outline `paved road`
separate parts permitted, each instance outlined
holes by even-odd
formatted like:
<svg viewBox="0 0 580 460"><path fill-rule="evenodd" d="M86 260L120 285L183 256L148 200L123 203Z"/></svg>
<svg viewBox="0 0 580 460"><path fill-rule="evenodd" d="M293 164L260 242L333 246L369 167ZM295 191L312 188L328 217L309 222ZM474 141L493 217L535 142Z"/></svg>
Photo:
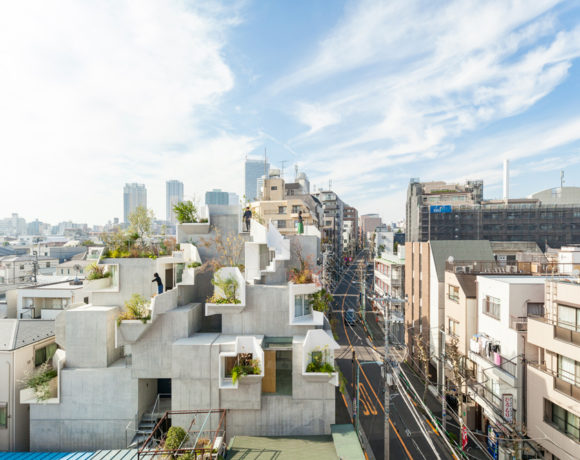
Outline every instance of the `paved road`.
<svg viewBox="0 0 580 460"><path fill-rule="evenodd" d="M334 290L335 298L333 317L340 319L336 331L341 349L337 355L337 363L347 381L348 397L352 400L356 393L356 368L359 364L359 422L370 444L374 457L378 460L384 458L384 380L381 375L381 367L371 361L382 361L381 348L373 349L365 327L359 322L352 327L343 322L343 312L350 308L358 310L360 285L352 282L358 281L357 264L362 258L358 258L351 264ZM422 417L417 421L399 393L392 391L390 401L390 459L447 459L452 457L443 446L439 437ZM379 326L372 324L374 316L370 313L366 318L375 333L375 341L382 343ZM352 357L353 349L356 354L356 360L353 365ZM361 365L364 361L370 363Z"/></svg>

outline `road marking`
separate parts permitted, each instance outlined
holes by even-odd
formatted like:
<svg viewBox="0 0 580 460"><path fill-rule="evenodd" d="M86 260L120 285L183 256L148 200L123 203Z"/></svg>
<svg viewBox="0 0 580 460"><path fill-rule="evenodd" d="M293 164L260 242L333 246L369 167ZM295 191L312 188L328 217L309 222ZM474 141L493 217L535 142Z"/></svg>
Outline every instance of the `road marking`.
<svg viewBox="0 0 580 460"><path fill-rule="evenodd" d="M369 394L366 388L362 382L359 383L359 388L360 402L363 402L368 409L369 410L365 411L365 415L369 416L369 412L373 415L379 415L375 406L372 402Z"/></svg>
<svg viewBox="0 0 580 460"><path fill-rule="evenodd" d="M409 451L407 447L403 441L397 429L389 416L389 423L396 435L410 460L414 460ZM344 320L344 306L346 298L347 297L343 297L341 309L343 318L342 324L343 323L344 332L348 342L351 350L354 348L350 340L346 327ZM362 373L370 387L372 392L384 413L384 407L380 400L376 394L362 366L359 367ZM352 288L352 283L349 283L347 287L347 291Z"/></svg>

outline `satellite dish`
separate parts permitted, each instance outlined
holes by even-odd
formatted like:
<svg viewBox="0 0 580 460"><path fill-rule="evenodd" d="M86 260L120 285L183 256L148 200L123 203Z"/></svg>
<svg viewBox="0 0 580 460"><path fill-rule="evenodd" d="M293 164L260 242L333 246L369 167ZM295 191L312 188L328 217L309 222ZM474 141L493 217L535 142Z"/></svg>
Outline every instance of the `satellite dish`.
<svg viewBox="0 0 580 460"><path fill-rule="evenodd" d="M452 264L454 261L455 260L453 256L449 256L447 260L448 263Z"/></svg>

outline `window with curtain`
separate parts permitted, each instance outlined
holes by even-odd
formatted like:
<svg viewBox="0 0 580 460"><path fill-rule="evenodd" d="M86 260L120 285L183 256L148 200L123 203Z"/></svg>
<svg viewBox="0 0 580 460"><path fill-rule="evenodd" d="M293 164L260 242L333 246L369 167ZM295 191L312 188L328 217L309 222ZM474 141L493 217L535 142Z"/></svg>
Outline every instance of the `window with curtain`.
<svg viewBox="0 0 580 460"><path fill-rule="evenodd" d="M52 343L42 348L37 348L35 351L35 366L39 366L49 360L53 357L58 347L56 343Z"/></svg>
<svg viewBox="0 0 580 460"><path fill-rule="evenodd" d="M580 331L579 321L580 319L580 309L563 305L558 305L558 318L557 322L558 326L567 329L575 331Z"/></svg>
<svg viewBox="0 0 580 460"><path fill-rule="evenodd" d="M546 422L551 424L559 431L571 437L576 441L580 441L580 417L577 415L572 413L552 402L545 399L544 419Z"/></svg>
<svg viewBox="0 0 580 460"><path fill-rule="evenodd" d="M575 384L580 381L580 362L578 362L573 359L560 355L558 357L558 377L563 380L569 383Z"/></svg>

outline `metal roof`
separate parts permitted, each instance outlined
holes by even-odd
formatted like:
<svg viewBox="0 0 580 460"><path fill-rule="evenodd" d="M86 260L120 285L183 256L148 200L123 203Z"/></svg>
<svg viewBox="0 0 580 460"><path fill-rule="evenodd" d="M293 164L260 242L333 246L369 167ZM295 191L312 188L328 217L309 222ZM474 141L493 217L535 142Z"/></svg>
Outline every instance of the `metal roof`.
<svg viewBox="0 0 580 460"><path fill-rule="evenodd" d="M9 351L17 349L54 336L55 332L54 320L0 319L0 351Z"/></svg>
<svg viewBox="0 0 580 460"><path fill-rule="evenodd" d="M445 278L445 263L451 255L455 260L468 261L466 260L487 261L494 261L495 259L491 247L490 241L486 240L430 240L431 252L436 270L436 274L439 281L443 282Z"/></svg>

